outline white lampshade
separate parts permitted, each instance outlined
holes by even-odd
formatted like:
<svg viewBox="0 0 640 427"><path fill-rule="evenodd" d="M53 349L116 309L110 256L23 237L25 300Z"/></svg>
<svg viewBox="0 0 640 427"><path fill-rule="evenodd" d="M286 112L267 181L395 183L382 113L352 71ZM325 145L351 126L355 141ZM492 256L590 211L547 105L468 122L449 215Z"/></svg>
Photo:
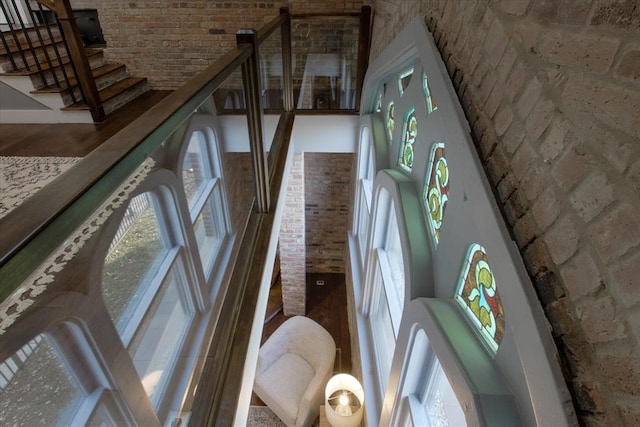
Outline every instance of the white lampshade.
<svg viewBox="0 0 640 427"><path fill-rule="evenodd" d="M351 427L359 426L361 422L363 414L364 396L364 391L362 386L356 378L348 374L337 374L330 379L325 389L325 411L328 422L334 427Z"/></svg>

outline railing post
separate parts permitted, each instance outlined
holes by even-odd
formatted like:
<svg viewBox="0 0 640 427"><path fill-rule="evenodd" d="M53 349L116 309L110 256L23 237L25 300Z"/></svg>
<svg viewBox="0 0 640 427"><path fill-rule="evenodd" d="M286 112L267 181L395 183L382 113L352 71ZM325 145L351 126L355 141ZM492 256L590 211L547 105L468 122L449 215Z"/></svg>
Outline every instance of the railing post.
<svg viewBox="0 0 640 427"><path fill-rule="evenodd" d="M242 71L248 127L256 193L258 212L263 213L269 212L270 207L267 159L264 148L262 127L263 113L261 102L261 95L259 65L259 57L257 33L254 29L241 29L236 34L236 39L238 46L250 44L252 48L252 54L242 65Z"/></svg>
<svg viewBox="0 0 640 427"><path fill-rule="evenodd" d="M356 111L360 111L360 105L364 80L368 65L370 50L370 42L371 10L371 6L362 6L360 15L359 36L358 46L357 69L356 91L355 108Z"/></svg>
<svg viewBox="0 0 640 427"><path fill-rule="evenodd" d="M74 66L77 80L80 85L84 99L90 109L94 122L102 122L106 117L103 105L99 95L98 91L81 38L74 13L69 0L57 0L55 3L55 10L59 24L66 40L70 58Z"/></svg>
<svg viewBox="0 0 640 427"><path fill-rule="evenodd" d="M290 112L294 110L293 87L292 53L291 42L291 19L288 7L282 7L280 10L280 15L286 16L286 20L281 27L282 60L283 80L283 106L285 112Z"/></svg>

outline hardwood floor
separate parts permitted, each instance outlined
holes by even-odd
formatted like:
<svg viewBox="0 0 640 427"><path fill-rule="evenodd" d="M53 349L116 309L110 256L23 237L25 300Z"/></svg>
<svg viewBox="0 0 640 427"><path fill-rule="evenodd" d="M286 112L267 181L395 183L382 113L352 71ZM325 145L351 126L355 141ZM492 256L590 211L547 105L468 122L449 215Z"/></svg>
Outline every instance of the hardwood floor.
<svg viewBox="0 0 640 427"><path fill-rule="evenodd" d="M96 124L0 124L0 156L48 156L71 157L83 157L119 131L128 125L138 117L167 96L172 91L149 91L110 115L104 122Z"/></svg>

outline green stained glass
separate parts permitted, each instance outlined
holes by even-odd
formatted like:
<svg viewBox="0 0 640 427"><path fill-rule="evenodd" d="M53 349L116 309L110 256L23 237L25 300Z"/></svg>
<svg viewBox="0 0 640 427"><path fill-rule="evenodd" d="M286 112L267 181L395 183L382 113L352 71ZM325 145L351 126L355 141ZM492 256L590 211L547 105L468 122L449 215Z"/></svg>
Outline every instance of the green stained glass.
<svg viewBox="0 0 640 427"><path fill-rule="evenodd" d="M380 112L382 109L382 91L379 91L377 97L376 101L375 110L376 112Z"/></svg>
<svg viewBox="0 0 640 427"><path fill-rule="evenodd" d="M391 144L395 127L395 106L392 100L388 105L387 110L387 130L389 138L389 143Z"/></svg>
<svg viewBox="0 0 640 427"><path fill-rule="evenodd" d="M495 352L498 348L503 338L505 329L505 315L494 277L489 264L485 249L477 244L472 244L469 249L467 258L463 267L463 271L454 298L464 309L466 314L479 331L487 345Z"/></svg>
<svg viewBox="0 0 640 427"><path fill-rule="evenodd" d="M423 198L428 214L428 222L432 237L436 246L438 243L449 192L449 173L445 153L444 143L434 143L431 149L428 171L423 192Z"/></svg>
<svg viewBox="0 0 640 427"><path fill-rule="evenodd" d="M430 88L428 82L428 78L426 72L423 72L423 88L425 96L427 114L429 114L437 108L435 101L432 96Z"/></svg>
<svg viewBox="0 0 640 427"><path fill-rule="evenodd" d="M414 145L416 140L418 127L417 124L417 120L415 112L415 108L411 108L405 116L404 124L403 128L401 149L398 163L405 171L411 172L414 160Z"/></svg>
<svg viewBox="0 0 640 427"><path fill-rule="evenodd" d="M412 67L402 73L398 76L398 86L401 97L402 96L404 92L409 85L414 71L414 67Z"/></svg>

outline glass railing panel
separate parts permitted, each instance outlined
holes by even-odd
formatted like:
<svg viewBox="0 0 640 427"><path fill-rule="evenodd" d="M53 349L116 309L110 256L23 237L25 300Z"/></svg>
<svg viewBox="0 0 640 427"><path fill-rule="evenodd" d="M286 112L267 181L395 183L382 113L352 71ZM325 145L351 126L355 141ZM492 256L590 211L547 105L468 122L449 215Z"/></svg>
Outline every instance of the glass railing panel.
<svg viewBox="0 0 640 427"><path fill-rule="evenodd" d="M355 17L334 18L315 18L293 19L291 26L292 37L294 102L298 110L330 110L335 109L350 110L355 108L358 46L359 18Z"/></svg>
<svg viewBox="0 0 640 427"><path fill-rule="evenodd" d="M215 106L215 111L220 114L227 113L235 113L237 114L246 110L244 89L241 70L237 68L213 94L213 98Z"/></svg>
<svg viewBox="0 0 640 427"><path fill-rule="evenodd" d="M32 414L47 425L97 425L102 420L116 420L115 425L172 425L179 412L188 412L218 315L253 206L255 190L246 115L218 115L213 95L214 86L205 82L202 90L180 106L171 116L130 150L22 250L31 253L45 238L54 248L39 265L35 262L22 282L10 284L13 290L0 305L0 373L12 371L14 382L0 381L0 408L17 408L21 414ZM114 147L126 143L128 134L135 135L142 117L64 173L73 174L80 168L110 156ZM28 394L35 390L59 390L49 407ZM222 82L222 87L243 91L239 68ZM18 277L11 261L2 267L2 277ZM16 415L7 409L1 412L10 425ZM43 359L43 367L32 368L34 361ZM57 180L43 191L56 191Z"/></svg>
<svg viewBox="0 0 640 427"><path fill-rule="evenodd" d="M260 62L261 93L262 107L272 113L283 111L283 90L284 84L281 31L275 31L259 45Z"/></svg>

